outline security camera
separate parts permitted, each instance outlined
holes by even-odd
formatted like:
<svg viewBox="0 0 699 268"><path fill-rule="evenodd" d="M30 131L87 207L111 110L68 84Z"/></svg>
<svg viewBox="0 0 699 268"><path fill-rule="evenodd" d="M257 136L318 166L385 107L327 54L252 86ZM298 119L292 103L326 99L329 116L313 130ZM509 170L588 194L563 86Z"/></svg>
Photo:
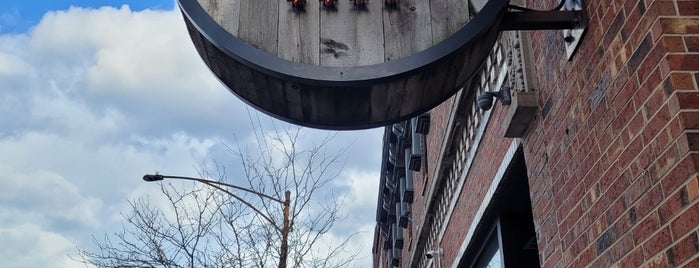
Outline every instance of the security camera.
<svg viewBox="0 0 699 268"><path fill-rule="evenodd" d="M440 256L444 253L443 252L442 248L440 248L436 250L430 250L425 253L425 256L427 259L431 259L435 257L436 256Z"/></svg>
<svg viewBox="0 0 699 268"><path fill-rule="evenodd" d="M511 91L509 87L503 87L497 92L485 92L477 97L477 104L480 109L485 110L490 110L493 104L493 98L499 99L503 105L511 105Z"/></svg>

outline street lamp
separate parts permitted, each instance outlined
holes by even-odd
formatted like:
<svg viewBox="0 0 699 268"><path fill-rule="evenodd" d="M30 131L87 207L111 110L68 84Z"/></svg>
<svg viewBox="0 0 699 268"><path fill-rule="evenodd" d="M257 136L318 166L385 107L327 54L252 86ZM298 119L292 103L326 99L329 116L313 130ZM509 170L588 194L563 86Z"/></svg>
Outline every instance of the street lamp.
<svg viewBox="0 0 699 268"><path fill-rule="evenodd" d="M156 174L153 175L147 174L143 176L143 180L148 182L159 181L166 179L174 179L194 181L208 185L225 193L239 201L247 206L270 223L275 229L281 233L282 238L280 252L279 268L286 268L288 253L288 235L291 229L291 223L289 219L290 197L291 193L287 190L285 193L285 200L281 200L271 196L249 189L238 186L217 181L198 178L179 176L172 176ZM221 187L222 186L228 187L251 193L263 198L266 198L284 205L283 218L283 225L280 229L273 220L258 209L248 202L229 191Z"/></svg>

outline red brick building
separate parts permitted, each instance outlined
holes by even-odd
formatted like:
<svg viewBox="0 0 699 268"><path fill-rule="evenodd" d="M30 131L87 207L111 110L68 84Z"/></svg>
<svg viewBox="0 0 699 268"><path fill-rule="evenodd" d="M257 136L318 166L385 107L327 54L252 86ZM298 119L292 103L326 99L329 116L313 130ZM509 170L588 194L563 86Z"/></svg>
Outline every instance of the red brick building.
<svg viewBox="0 0 699 268"><path fill-rule="evenodd" d="M425 115L386 128L374 247L374 267L532 267L609 267L676 266L699 267L699 59L699 1L691 0L588 0L584 2L589 24L573 55L567 57L563 31L504 32L481 71L462 91ZM482 92L499 90L504 87L512 88L512 105L503 105L497 100L491 110L478 109L476 99ZM524 6L537 9L550 9L554 1L530 1Z"/></svg>

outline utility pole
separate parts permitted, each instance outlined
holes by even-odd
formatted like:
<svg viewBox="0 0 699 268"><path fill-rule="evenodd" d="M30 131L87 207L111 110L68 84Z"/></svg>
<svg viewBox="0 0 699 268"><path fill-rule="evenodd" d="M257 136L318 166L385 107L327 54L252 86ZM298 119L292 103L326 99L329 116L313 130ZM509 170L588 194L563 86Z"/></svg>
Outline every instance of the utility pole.
<svg viewBox="0 0 699 268"><path fill-rule="evenodd" d="M291 230L290 222L289 218L290 200L290 191L285 191L283 227L281 231L282 239L281 244L280 257L279 268L287 268L288 250L288 235Z"/></svg>

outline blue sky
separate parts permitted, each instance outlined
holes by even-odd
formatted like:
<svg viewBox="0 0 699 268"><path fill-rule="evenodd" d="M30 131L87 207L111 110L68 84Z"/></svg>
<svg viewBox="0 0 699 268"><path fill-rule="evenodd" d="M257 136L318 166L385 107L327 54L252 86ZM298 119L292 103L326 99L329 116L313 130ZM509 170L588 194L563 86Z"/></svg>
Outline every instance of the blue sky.
<svg viewBox="0 0 699 268"><path fill-rule="evenodd" d="M0 2L0 33L21 33L26 31L37 23L47 11L66 10L71 6L86 7L92 7L94 8L106 6L119 7L123 5L128 5L132 11L140 11L145 9L166 10L171 10L176 2L168 0L128 0L130 1L122 0L4 0Z"/></svg>
<svg viewBox="0 0 699 268"><path fill-rule="evenodd" d="M141 182L143 174L159 171L164 174L197 176L195 166L214 160L231 164L230 168L236 168L224 145L242 141L243 145L255 141L247 114L269 123L273 120L252 110L223 87L201 61L188 36L180 13L170 1L56 1L0 0L0 183L0 267L83 267L67 256L76 254L75 247L88 248L92 246L91 237L114 232L120 228L128 200L140 197L162 198L157 185ZM353 216L337 224L329 235L339 237L361 231L352 247L362 250L359 267L369 266L379 174L382 128L362 131L341 132L330 146L331 150L350 146L346 167L329 189L347 199L346 213ZM308 144L326 135L325 131L307 129L304 133L302 144Z"/></svg>

